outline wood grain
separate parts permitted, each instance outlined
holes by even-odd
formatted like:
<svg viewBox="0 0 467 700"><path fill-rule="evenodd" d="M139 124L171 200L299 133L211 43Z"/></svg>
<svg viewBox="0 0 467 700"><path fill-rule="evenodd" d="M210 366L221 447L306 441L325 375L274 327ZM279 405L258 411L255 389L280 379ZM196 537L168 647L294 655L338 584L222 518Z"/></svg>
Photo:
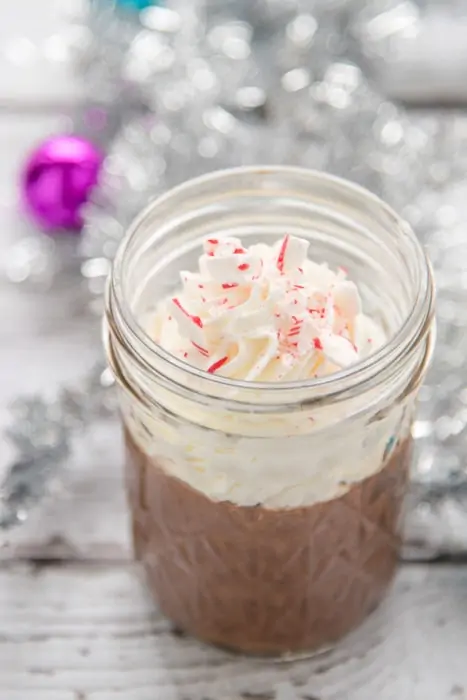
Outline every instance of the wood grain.
<svg viewBox="0 0 467 700"><path fill-rule="evenodd" d="M0 569L0 699L12 700L236 700L245 692L270 695L277 682L295 681L301 686L296 698L309 696L322 700L444 700L463 698L467 683L465 652L467 645L467 567L406 565L401 571L389 600L368 622L364 628L331 653L312 660L283 664L240 658L202 645L174 634L169 623L159 616L147 598L133 564L75 564L56 566L4 563Z"/></svg>

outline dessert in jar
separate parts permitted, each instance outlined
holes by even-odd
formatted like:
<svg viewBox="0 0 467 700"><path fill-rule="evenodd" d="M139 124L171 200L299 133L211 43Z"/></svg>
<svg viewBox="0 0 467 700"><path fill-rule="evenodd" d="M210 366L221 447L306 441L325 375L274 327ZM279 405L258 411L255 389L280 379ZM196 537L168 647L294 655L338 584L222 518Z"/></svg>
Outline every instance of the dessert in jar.
<svg viewBox="0 0 467 700"><path fill-rule="evenodd" d="M429 264L413 232L389 207L365 190L323 173L280 167L227 170L189 182L158 199L134 223L117 254L108 288L105 330L108 357L118 382L127 453L126 475L136 554L145 567L148 583L162 611L182 629L204 641L255 654L281 654L327 648L357 626L380 602L394 575L399 552L402 509L410 462L411 430L417 393L424 376L432 347L433 283Z"/></svg>

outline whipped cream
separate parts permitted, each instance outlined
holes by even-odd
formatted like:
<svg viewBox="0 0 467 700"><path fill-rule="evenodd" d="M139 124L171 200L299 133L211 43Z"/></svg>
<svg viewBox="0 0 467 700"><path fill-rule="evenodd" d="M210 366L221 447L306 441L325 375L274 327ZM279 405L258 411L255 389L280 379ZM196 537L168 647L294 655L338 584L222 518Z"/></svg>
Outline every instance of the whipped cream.
<svg viewBox="0 0 467 700"><path fill-rule="evenodd" d="M182 287L175 295L160 302L155 311L141 319L148 333L169 352L205 371L234 379L273 382L310 378L331 373L362 359L386 341L383 330L363 312L358 290L342 268L336 271L308 259L308 242L287 235L273 247L261 244L245 248L236 238L207 239L197 272L181 272ZM213 499L248 506L260 503L267 508L291 508L326 501L343 495L353 484L380 470L397 443L409 436L415 403L411 395L402 403L389 403L394 390L391 386L334 405L314 407L278 414L255 414L247 410L231 411L177 394L166 387L157 386L157 406L147 407L122 391L121 404L124 421L140 448L168 473Z"/></svg>
<svg viewBox="0 0 467 700"><path fill-rule="evenodd" d="M348 279L346 271L341 268L334 272L325 264L318 264L308 258L309 241L287 235L275 245L258 244L245 248L239 239L230 237L206 239L196 272L181 272L182 287L175 296L165 299L159 304L149 333L164 349L202 370L234 379L269 382L301 380L326 375L351 365L375 350L384 343L385 337L380 327L362 312L361 299L356 285Z"/></svg>
<svg viewBox="0 0 467 700"><path fill-rule="evenodd" d="M170 414L162 410L157 412L135 403L129 395L121 395L121 405L124 421L133 438L143 452L168 474L186 483L212 500L225 501L243 506L261 505L267 508L292 508L308 506L340 497L355 484L379 471L384 465L397 444L409 437L416 404L411 396L402 404L397 403L377 420L370 420L368 415L355 420L344 418L337 426L316 430L313 421L304 421L302 434L288 434L288 418L269 421L269 435L260 437L231 433L231 416L221 413L216 414L217 429L206 430L204 424L208 421L212 424L214 416L209 416L193 402L190 407L182 405L177 397L167 404ZM248 416L243 415L233 428L249 427ZM179 409L185 412L181 420L172 415L179 415Z"/></svg>

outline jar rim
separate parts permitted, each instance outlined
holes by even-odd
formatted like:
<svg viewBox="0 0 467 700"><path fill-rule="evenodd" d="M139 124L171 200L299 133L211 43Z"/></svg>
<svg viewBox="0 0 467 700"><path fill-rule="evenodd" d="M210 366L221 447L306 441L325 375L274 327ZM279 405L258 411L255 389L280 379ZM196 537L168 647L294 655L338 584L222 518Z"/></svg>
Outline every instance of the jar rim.
<svg viewBox="0 0 467 700"><path fill-rule="evenodd" d="M211 387L218 396L219 389L262 392L277 395L296 390L310 390L321 398L334 396L373 379L380 371L397 362L412 350L429 331L434 315L434 286L432 268L424 249L410 225L379 197L368 190L343 178L313 169L291 166L263 166L257 165L217 170L184 182L152 200L131 224L117 251L108 281L106 300L106 318L110 329L116 328L112 318L115 309L123 322L125 339L132 348L138 343L148 352L168 367L177 369L202 382L206 388ZM127 251L142 225L155 209L192 191L201 185L230 180L242 175L277 176L281 174L309 178L310 182L314 179L336 185L349 194L364 197L367 201L372 202L392 218L417 257L419 276L417 293L412 308L394 335L375 352L348 367L325 376L301 380L274 382L263 382L232 379L204 371L171 354L149 336L138 322L125 300L123 291L122 270ZM141 362L147 371L153 369L147 362Z"/></svg>

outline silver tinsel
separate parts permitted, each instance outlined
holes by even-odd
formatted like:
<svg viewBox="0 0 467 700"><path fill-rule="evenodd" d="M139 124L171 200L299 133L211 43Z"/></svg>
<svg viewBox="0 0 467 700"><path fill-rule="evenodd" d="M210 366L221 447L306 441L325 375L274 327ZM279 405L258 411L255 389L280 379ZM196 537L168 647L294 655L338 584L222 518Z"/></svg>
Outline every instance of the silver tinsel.
<svg viewBox="0 0 467 700"><path fill-rule="evenodd" d="M433 155L433 128L411 117L380 95L370 74L368 56L385 50L385 42L374 40L370 52L367 34L378 16L374 7L362 10L360 3L347 0L306 1L302 0L268 0L192 3L192 13L179 10L187 5L174 0L163 7L154 7L142 13L140 29L130 42L124 40L117 73L124 85L130 81L148 107L148 115L129 122L116 138L107 159L102 185L87 210L88 225L82 240L83 276L89 280L90 294L100 298L109 263L127 224L149 199L188 178L214 169L257 163L286 163L323 169L351 178L377 192L400 210L411 203L425 185L428 166ZM396 16L407 11L392 3Z"/></svg>
<svg viewBox="0 0 467 700"><path fill-rule="evenodd" d="M73 441L77 434L89 428L94 422L114 415L116 407L112 376L103 362L93 368L78 389L64 388L54 402L47 402L40 397L20 398L12 406L12 424L5 434L15 448L18 455L8 472L0 488L0 529L7 530L26 520L30 509L43 498L53 494L60 481L64 463L69 456L73 446Z"/></svg>
<svg viewBox="0 0 467 700"><path fill-rule="evenodd" d="M467 424L467 353L466 236L462 223L467 212L465 183L467 119L461 114L427 111L420 113L406 111L381 95L377 88L382 68L400 43L416 36L429 2L336 0L168 0L164 7L156 6L130 18L111 13L106 3L92 3L78 62L94 94L102 95L124 127L119 130L106 159L103 180L86 211L87 225L81 241L81 274L89 294L90 305L99 310L111 259L130 220L151 198L187 178L221 167L257 163L286 163L328 170L356 181L381 195L412 223L428 247L437 275L439 291L439 339L433 369L421 396L419 418L414 427L417 449L407 535L407 557L429 558L448 553L467 551L467 481L465 468ZM77 394L63 393L56 403L28 402L12 433L21 455L0 494L4 527L25 518L26 508L43 493L71 449L73 435L108 408L109 390L102 385L101 368ZM139 105L128 120L127 104Z"/></svg>

